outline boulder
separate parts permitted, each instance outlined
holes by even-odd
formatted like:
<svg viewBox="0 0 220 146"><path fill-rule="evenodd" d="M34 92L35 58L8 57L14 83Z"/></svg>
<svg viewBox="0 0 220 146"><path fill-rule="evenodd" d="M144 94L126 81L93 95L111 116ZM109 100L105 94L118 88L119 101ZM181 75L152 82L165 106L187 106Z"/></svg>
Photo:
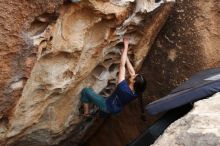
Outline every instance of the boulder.
<svg viewBox="0 0 220 146"><path fill-rule="evenodd" d="M164 96L177 87L191 76L200 71L208 68L219 67L220 65L220 56L219 58L220 50L220 31L219 27L220 17L219 13L220 7L220 0L206 0L202 1L190 0L176 0L174 7L169 16L165 24L158 34L151 48L148 53L140 71L140 73L144 75L148 83L146 91L144 95L145 99L145 105ZM147 123L140 120L140 110L137 102L133 102L120 114L113 118L107 120L98 131L88 141L89 146L97 146L98 144L111 146L112 145L116 146L126 145L142 133L149 126L159 117L155 117L147 116ZM110 138L115 140L108 141L109 137Z"/></svg>
<svg viewBox="0 0 220 146"><path fill-rule="evenodd" d="M26 0L22 1L18 0L10 1L5 0L1 2L0 9L1 14L0 21L1 28L0 37L1 50L0 57L1 61L0 84L0 145L11 146L11 145L22 146L42 146L57 145L68 137L72 137L72 141L75 145L80 141L86 130L92 123L86 123L82 125L83 121L79 116L80 96L80 92L82 88L90 86L98 93L107 96L111 93L115 86L117 76L120 57L120 50L123 46L123 36L126 35L130 37L129 57L137 70L141 67L144 59L157 34L172 10L173 2L166 1L165 5L163 1L157 3L153 0L146 1L138 0L92 0L82 1L40 0L32 1Z"/></svg>
<svg viewBox="0 0 220 146"><path fill-rule="evenodd" d="M189 77L198 72L206 69L220 66L220 59L218 54L220 54L220 36L219 27L220 17L219 13L220 5L220 1L217 0L203 1L177 0L175 4L172 12L163 28L162 28L150 50L141 70L147 80L149 84L145 95L152 98L148 98L148 103L158 98L162 97L166 95L173 89L180 85L182 82L186 81Z"/></svg>
<svg viewBox="0 0 220 146"><path fill-rule="evenodd" d="M171 124L165 131L157 140L152 146L162 146L160 145L167 146L183 146L181 145L188 146L219 146L220 144L220 128L219 124L220 120L219 116L220 114L220 93L216 93L216 94L206 99L198 101L199 102L194 103L194 107L193 108L188 114Z"/></svg>

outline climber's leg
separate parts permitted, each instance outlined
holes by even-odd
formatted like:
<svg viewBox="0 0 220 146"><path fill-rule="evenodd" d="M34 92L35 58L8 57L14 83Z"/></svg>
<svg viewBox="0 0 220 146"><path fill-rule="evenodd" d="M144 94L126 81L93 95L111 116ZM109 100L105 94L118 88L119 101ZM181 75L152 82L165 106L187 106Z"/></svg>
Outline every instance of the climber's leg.
<svg viewBox="0 0 220 146"><path fill-rule="evenodd" d="M86 88L84 88L81 93L81 101L83 104L83 109L84 113L82 114L87 115L89 115L89 105L91 102L89 99L89 98L86 92L87 92L88 89Z"/></svg>
<svg viewBox="0 0 220 146"><path fill-rule="evenodd" d="M87 93L89 89L90 88L84 88L81 92L81 102L83 103L87 103L87 104L91 103L91 102Z"/></svg>
<svg viewBox="0 0 220 146"><path fill-rule="evenodd" d="M83 109L84 113L82 114L86 115L89 115L89 105L90 107L89 103L84 103L83 105Z"/></svg>
<svg viewBox="0 0 220 146"><path fill-rule="evenodd" d="M92 90L94 89L88 88L84 88L82 91L82 97L81 97L83 104L84 102L85 107L84 111L86 112L88 108L89 111L89 107L85 104L91 103L95 104L100 110L104 112L108 112L105 99L104 98L104 97L97 94Z"/></svg>

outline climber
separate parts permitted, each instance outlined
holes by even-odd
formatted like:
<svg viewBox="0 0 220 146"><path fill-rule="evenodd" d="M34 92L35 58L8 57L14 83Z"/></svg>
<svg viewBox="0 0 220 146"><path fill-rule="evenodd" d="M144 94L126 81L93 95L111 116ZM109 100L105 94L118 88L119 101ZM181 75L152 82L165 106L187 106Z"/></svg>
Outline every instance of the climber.
<svg viewBox="0 0 220 146"><path fill-rule="evenodd" d="M91 117L90 111L89 108L89 104L92 103L96 105L102 113L109 114L113 114L121 112L123 107L124 106L132 101L138 97L140 105L141 109L142 115L142 119L144 115L144 111L142 101L142 95L146 87L146 81L143 76L139 75L141 74L136 74L134 69L127 56L129 42L129 38L124 38L124 48L122 52L121 57L119 71L117 82L117 86L114 92L109 97L105 98L102 96L95 93L92 88L84 88L81 93L81 100L83 104L83 117ZM128 83L125 79L125 76L126 72L125 64L126 64L130 77Z"/></svg>

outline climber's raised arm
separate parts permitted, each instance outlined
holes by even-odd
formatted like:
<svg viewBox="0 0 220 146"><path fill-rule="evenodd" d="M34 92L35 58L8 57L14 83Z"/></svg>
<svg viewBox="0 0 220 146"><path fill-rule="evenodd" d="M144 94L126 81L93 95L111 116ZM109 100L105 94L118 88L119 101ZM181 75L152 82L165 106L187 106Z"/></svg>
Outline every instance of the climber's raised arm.
<svg viewBox="0 0 220 146"><path fill-rule="evenodd" d="M127 55L129 42L128 38L124 38L124 48L122 52L120 63L119 72L117 84L124 80L125 80L125 66L127 58Z"/></svg>
<svg viewBox="0 0 220 146"><path fill-rule="evenodd" d="M129 59L129 57L127 57L126 64L128 71L131 77L136 75L135 71Z"/></svg>

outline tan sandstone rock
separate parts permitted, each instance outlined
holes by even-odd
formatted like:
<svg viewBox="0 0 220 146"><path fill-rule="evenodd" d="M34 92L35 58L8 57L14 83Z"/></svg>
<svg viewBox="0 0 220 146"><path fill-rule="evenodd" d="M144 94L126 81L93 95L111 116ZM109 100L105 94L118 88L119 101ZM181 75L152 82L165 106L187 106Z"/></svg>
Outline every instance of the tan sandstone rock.
<svg viewBox="0 0 220 146"><path fill-rule="evenodd" d="M80 91L85 87L92 86L96 92L102 92L106 97L114 88L118 71L118 67L123 38L124 34L130 37L131 46L129 50L129 55L136 68L140 68L149 49L157 34L167 18L172 7L173 3L156 3L152 0L148 1L136 0L122 0L118 1L112 0L86 0L74 3L57 0L44 0L30 1L26 0L22 1L18 0L10 1L2 0L0 6L1 17L0 21L1 27L0 37L1 49L1 66L0 83L1 87L0 108L0 144L7 146L11 145L22 146L38 146L55 145L60 143L60 141L72 136L73 141L78 142L85 132L87 127L80 128L81 121L78 110L79 106ZM150 12L161 5L156 12Z"/></svg>

